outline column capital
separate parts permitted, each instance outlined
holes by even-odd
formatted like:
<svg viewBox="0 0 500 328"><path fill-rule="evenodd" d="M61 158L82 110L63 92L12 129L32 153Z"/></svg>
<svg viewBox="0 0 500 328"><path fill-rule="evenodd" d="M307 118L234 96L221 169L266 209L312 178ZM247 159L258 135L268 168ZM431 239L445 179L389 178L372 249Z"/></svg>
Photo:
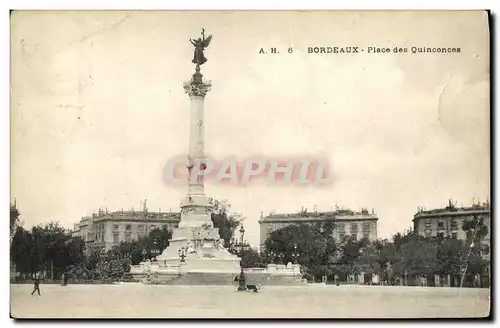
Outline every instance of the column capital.
<svg viewBox="0 0 500 328"><path fill-rule="evenodd" d="M206 80L201 82L195 81L192 78L190 81L184 82L183 86L185 91L190 97L197 96L205 97L207 93L211 90L212 84L210 80Z"/></svg>

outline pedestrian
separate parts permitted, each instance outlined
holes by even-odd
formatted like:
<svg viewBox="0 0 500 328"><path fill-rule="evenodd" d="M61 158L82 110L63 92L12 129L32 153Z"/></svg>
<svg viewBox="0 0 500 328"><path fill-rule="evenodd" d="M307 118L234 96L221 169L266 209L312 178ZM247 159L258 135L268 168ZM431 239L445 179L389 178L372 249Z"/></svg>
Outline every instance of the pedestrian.
<svg viewBox="0 0 500 328"><path fill-rule="evenodd" d="M32 297L36 290L38 293L38 295L42 295L40 293L39 282L40 284L39 278L35 276L34 281L34 289L32 293L31 292Z"/></svg>

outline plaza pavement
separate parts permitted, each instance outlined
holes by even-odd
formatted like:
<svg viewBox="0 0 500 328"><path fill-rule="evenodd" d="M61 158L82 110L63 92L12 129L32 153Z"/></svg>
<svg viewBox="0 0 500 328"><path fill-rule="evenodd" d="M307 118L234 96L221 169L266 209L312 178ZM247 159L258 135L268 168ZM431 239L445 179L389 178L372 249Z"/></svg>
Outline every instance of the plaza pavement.
<svg viewBox="0 0 500 328"><path fill-rule="evenodd" d="M11 316L21 318L419 318L482 317L488 315L490 306L490 289L372 286L345 285L341 286L330 285L284 286L263 286L260 293L238 292L234 286L168 286L133 284L101 285L41 285L41 296L31 296L32 285L11 285Z"/></svg>

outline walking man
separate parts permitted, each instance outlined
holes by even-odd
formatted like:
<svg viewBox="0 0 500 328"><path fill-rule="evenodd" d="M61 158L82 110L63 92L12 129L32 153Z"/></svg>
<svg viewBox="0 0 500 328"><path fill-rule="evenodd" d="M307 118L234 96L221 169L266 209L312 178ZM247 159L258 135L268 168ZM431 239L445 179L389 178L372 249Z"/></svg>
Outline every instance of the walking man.
<svg viewBox="0 0 500 328"><path fill-rule="evenodd" d="M35 276L34 281L34 289L32 293L31 292L32 297L36 290L38 293L38 295L42 295L40 293L39 282L40 284L39 278Z"/></svg>

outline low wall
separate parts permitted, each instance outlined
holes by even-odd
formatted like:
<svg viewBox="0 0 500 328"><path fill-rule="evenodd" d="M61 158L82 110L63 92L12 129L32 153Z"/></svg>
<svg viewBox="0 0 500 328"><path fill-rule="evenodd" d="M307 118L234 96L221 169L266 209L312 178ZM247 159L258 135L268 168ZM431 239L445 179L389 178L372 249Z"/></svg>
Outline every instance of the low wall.
<svg viewBox="0 0 500 328"><path fill-rule="evenodd" d="M67 284L112 284L117 283L117 281L109 280L75 280L69 279ZM34 284L34 280L19 280L11 279L10 283L13 284ZM43 279L45 280L40 280L40 284L62 284L61 280L57 280Z"/></svg>
<svg viewBox="0 0 500 328"><path fill-rule="evenodd" d="M151 270L151 280L153 284L188 285L231 285L235 283L235 277L239 275L239 268L231 270L211 270L208 268L200 268L196 266L187 268L182 267L180 271L173 269L168 270L168 272L160 270L154 262L153 264L148 266ZM301 279L300 266L290 264L288 267L280 264L269 264L267 268L247 268L243 269L246 277L247 284L272 285L301 285L305 284ZM141 281L147 276L145 263L140 264L132 267L130 272L135 279ZM189 269L189 271L182 271Z"/></svg>
<svg viewBox="0 0 500 328"><path fill-rule="evenodd" d="M180 285L231 285L236 284L235 278L239 274L229 273L192 272L190 272L179 275L153 275L155 284ZM305 283L301 281L300 276L286 276L266 274L250 273L245 274L247 284L258 284L262 286L271 285L304 285Z"/></svg>

